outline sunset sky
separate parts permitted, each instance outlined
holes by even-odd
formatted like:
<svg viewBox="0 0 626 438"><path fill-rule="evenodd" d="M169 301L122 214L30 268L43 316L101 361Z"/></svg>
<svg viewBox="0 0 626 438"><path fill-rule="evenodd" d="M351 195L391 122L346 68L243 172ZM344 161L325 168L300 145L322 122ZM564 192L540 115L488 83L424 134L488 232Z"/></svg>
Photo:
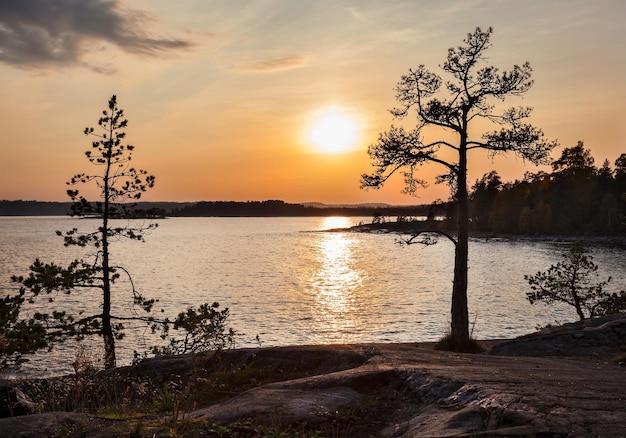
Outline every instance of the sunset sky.
<svg viewBox="0 0 626 438"><path fill-rule="evenodd" d="M295 202L420 204L448 198L448 188L432 184L415 198L402 194L402 175L378 191L359 189L360 174L371 171L366 147L394 122L388 110L395 106L394 87L403 73L422 64L438 74L449 47L459 46L470 31L493 26L489 63L505 70L529 60L536 84L525 97L507 100L509 106L534 106L531 122L566 148L583 140L600 166L606 158L612 163L626 148L626 2L622 0L312 0L0 0L0 199L20 200L67 201L65 182L75 173L94 170L82 153L90 147L90 139L83 135L83 128L95 125L110 96L115 93L129 121L127 141L136 146L134 162L156 176L156 186L144 196L145 201L252 200L278 199ZM539 169L512 156L493 160L478 150L470 160L470 183L495 168L506 181ZM435 175L440 168L424 169L424 175Z"/></svg>

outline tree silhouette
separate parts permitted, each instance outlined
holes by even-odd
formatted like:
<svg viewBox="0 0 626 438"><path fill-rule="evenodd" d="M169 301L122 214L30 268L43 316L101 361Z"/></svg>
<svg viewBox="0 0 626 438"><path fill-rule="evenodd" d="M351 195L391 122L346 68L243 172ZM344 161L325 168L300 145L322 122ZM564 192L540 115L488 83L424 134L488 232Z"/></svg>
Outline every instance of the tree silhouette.
<svg viewBox="0 0 626 438"><path fill-rule="evenodd" d="M205 305L197 311L191 308L173 321L166 319L157 319L148 314L155 303L155 299L148 299L138 292L129 273L124 267L113 264L110 257L110 242L124 239L143 241L145 232L156 227L156 223L125 220L122 225L115 219L145 216L135 211L135 201L139 200L144 192L154 186L155 178L144 170L139 170L131 166L133 146L122 142L126 135L124 130L128 124L123 111L118 107L117 98L113 95L98 122L99 129L89 128L84 129L85 135L95 138L91 149L84 152L90 163L102 170L93 174L82 173L75 175L67 184L73 187L80 184L95 183L100 193L100 201L90 202L75 189L66 191L72 200L72 216L97 218L99 225L95 231L82 232L75 228L65 232L57 231L57 235L64 237L64 246L92 247L92 260L73 260L67 268L51 263L44 263L37 259L31 266L29 277L13 276L13 281L21 283L20 294L30 291L29 301L34 301L40 294L45 294L50 302L54 302L57 296L55 292L85 294L97 290L101 295L101 313L86 315L80 313L76 315L56 310L51 313L35 313L35 320L41 322L47 329L47 337L52 343L72 337L80 340L91 335L101 336L104 343L104 366L109 369L116 365L115 341L124 336L124 323L128 321L142 321L151 326L152 330L163 329L163 338L168 336L170 325L175 329L184 328L188 333L185 338L192 338L184 345L196 345L195 335L205 337L203 346L224 344L219 339L224 340L224 322L228 315L228 308L218 312L218 302L211 306ZM130 316L112 314L112 287L122 274L128 277L131 290L133 305L141 307L146 314L134 313ZM217 340L212 345L208 339Z"/></svg>
<svg viewBox="0 0 626 438"><path fill-rule="evenodd" d="M122 336L123 318L111 315L111 287L120 276L120 271L127 273L125 269L111 264L109 244L112 240L120 238L143 240L144 231L157 226L153 223L135 226L112 226L112 219L129 216L134 204L126 204L130 200L138 200L147 189L153 187L155 178L144 170L138 170L130 166L134 146L122 143L128 122L124 117L124 111L118 107L117 98L113 95L98 122L100 129L85 128L84 135L93 136L92 149L84 152L90 163L102 169L101 173L92 174L82 173L74 175L67 184L73 186L94 182L100 191L101 201L90 202L73 189L66 191L73 201L72 216L94 217L101 221L99 227L94 232L80 232L76 227L64 233L57 231L57 235L64 235L64 246L94 247L95 251L95 261L75 260L66 268L52 263L46 263L36 260L30 268L31 272L27 278L14 277L14 281L20 282L36 296L43 292L48 295L50 301L55 301L51 292L60 291L68 294L76 290L86 290L99 289L102 295L102 313L79 317L62 312L54 312L50 314L41 314L37 316L55 328L49 335L61 337L67 335L79 338L94 334L102 336L104 343L104 368L113 368L116 363L115 339ZM132 287L133 301L149 313L155 300L147 300Z"/></svg>
<svg viewBox="0 0 626 438"><path fill-rule="evenodd" d="M527 298L531 304L540 301L550 304L556 302L564 303L574 307L580 320L621 312L626 309L626 292L610 293L604 290L612 278L602 281L598 281L598 266L593 262L593 258L581 244L574 244L568 254L564 254L563 261L551 266L547 271L539 272L533 276L525 275L524 277L528 282L532 291L527 293Z"/></svg>
<svg viewBox="0 0 626 438"><path fill-rule="evenodd" d="M455 261L451 313L451 347L459 352L470 348L467 297L468 245L468 189L467 184L468 152L477 149L485 150L492 156L502 153L511 152L535 164L544 163L557 142L547 142L542 131L525 122L532 112L530 107L513 107L498 113L492 101L502 101L511 96L522 96L532 85L530 64L516 65L509 71L500 72L497 68L485 65L485 52L490 46L491 27L485 31L477 28L464 41L464 45L449 49L447 58L441 67L450 79L444 84L440 76L427 70L423 64L403 76L396 87L396 98L400 106L390 112L398 119L404 119L413 108L417 117L417 126L411 130L394 126L380 135L377 142L369 147L368 152L376 171L362 175L362 188L380 188L390 176L402 169L405 182L405 192L413 195L420 186L426 186L426 182L415 175L420 166L431 163L443 167L444 171L435 182L449 184L457 207L457 238L447 235L455 244ZM473 132L484 122L490 122L497 130L484 133L479 140L470 135L470 124ZM423 130L428 127L441 129L441 138L425 142ZM420 243L432 243L432 238L426 237ZM414 235L407 243L419 242ZM450 133L457 139L453 142L449 141ZM439 99L439 94L447 94Z"/></svg>
<svg viewBox="0 0 626 438"><path fill-rule="evenodd" d="M591 154L590 150L585 148L583 141L578 141L576 146L565 148L563 150L560 157L552 162L553 171L568 175L575 174L593 174L594 170L594 159Z"/></svg>

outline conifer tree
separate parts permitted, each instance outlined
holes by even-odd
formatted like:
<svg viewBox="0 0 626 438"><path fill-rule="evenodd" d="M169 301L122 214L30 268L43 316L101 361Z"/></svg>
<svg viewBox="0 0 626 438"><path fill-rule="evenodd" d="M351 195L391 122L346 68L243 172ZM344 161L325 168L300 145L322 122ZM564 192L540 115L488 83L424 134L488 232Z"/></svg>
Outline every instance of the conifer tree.
<svg viewBox="0 0 626 438"><path fill-rule="evenodd" d="M80 300L93 300L94 290L101 299L100 312L88 315L72 313L71 309L35 313L35 320L47 328L46 339L51 343L60 342L68 338L82 339L89 336L101 336L104 346L104 368L111 368L116 366L116 341L124 336L124 323L131 321L142 321L151 326L152 330L163 329L162 339L168 337L170 327L186 330L185 341L176 352L185 352L187 344L197 348L221 347L225 343L224 323L228 315L228 309L218 310L219 304L203 305L197 310L190 308L175 320L157 319L150 315L155 300L146 298L136 289L129 272L123 267L115 264L111 257L110 246L112 242L125 239L143 241L145 232L156 227L155 223L129 219L143 215L136 208L136 203L146 191L154 186L155 177L131 165L134 146L124 143L128 123L113 94L99 120L97 129L89 127L84 130L85 135L94 138L91 149L84 152L88 160L99 172L75 174L67 184L71 187L67 192L73 202L72 216L95 218L98 223L97 229L85 232L75 228L65 232L57 231L57 235L62 236L66 247L90 247L90 260L75 259L67 267L35 260L27 277L13 276L13 281L21 283L20 296L28 295L28 301L35 301L42 293L53 304L58 292L80 295ZM113 287L121 275L127 275L130 284L129 299L133 306L140 307L145 313L128 312L123 315L112 313ZM101 199L94 202L89 201L74 187L88 183L96 184ZM173 339L172 346L181 344ZM122 223L117 219L127 219Z"/></svg>
<svg viewBox="0 0 626 438"><path fill-rule="evenodd" d="M449 49L447 58L441 67L449 79L445 83L440 76L429 71L422 65L402 76L396 87L396 98L400 106L390 112L399 120L411 114L417 115L417 126L411 130L395 126L380 135L377 142L369 147L368 153L375 168L374 173L362 175L362 188L379 188L396 172L402 171L405 182L405 192L413 195L420 186L426 186L427 182L415 174L421 166L430 164L442 167L444 172L435 181L450 184L453 199L457 206L457 222L456 237L442 232L455 244L455 255L451 313L451 348L460 351L470 349L467 294L469 209L467 179L468 175L468 153L481 149L492 156L511 152L535 164L544 163L557 143L545 141L543 131L525 122L532 112L530 107L513 107L498 113L493 101L503 101L510 96L523 96L532 85L530 64L516 65L509 71L501 71L496 67L485 65L485 53L490 46L491 28L484 31L478 28L464 40L464 45ZM481 125L489 122L497 129L483 133L482 137L474 137ZM424 141L426 128L430 129L428 137L435 140ZM434 242L430 236L420 241L426 244ZM406 243L421 242L414 237ZM433 130L439 130L439 134L433 135Z"/></svg>
<svg viewBox="0 0 626 438"><path fill-rule="evenodd" d="M527 293L527 298L531 304L538 302L545 302L546 304L563 303L574 307L580 320L626 311L626 291L610 293L605 290L606 286L611 282L611 276L606 280L599 281L598 265L593 262L593 257L581 244L577 243L571 247L570 252L564 255L562 261L552 266L546 271L538 272L534 275L524 275L529 284L532 291Z"/></svg>

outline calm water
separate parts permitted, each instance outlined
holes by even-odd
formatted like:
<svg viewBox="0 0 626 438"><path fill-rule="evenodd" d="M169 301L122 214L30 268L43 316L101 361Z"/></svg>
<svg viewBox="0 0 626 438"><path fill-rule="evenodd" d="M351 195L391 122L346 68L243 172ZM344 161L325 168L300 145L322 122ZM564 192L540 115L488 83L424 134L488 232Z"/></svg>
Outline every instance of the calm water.
<svg viewBox="0 0 626 438"><path fill-rule="evenodd" d="M112 247L112 259L129 270L138 289L147 296L157 298L165 313L172 316L192 305L216 301L231 310L230 325L239 333L236 339L238 347L257 346L257 334L263 346L331 343L432 341L441 336L448 328L453 266L453 245L443 238L436 246L399 246L394 235L314 232L330 228L349 226L370 218L173 218L159 221L159 227L146 237L146 242L115 242ZM546 269L559 260L567 245L558 243L473 240L470 244L469 305L474 336L484 339L510 337L532 332L538 325L576 320L575 312L566 307L531 306L524 297L528 287L522 276ZM62 217L0 217L0 293L16 292L8 278L13 274L26 274L34 258L64 263L80 256L80 249L64 247L54 231L98 226L96 222ZM50 374L67 371L76 356L77 348L85 347L94 358L99 354L97 341L59 349L53 353L33 360L25 371ZM613 275L612 289L626 289L626 250L594 246L593 254L603 277ZM118 343L120 364L129 363L134 349L142 351L157 341L139 325ZM75 309L97 310L99 300L73 294L58 298ZM115 291L117 313L128 314L133 311L129 304L128 284L120 280Z"/></svg>

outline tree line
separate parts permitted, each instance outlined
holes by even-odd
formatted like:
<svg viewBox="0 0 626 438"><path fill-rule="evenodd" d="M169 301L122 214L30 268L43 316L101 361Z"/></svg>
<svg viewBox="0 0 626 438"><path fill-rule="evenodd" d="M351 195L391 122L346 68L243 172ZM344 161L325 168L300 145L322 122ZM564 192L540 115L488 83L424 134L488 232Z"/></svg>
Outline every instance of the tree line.
<svg viewBox="0 0 626 438"><path fill-rule="evenodd" d="M132 214L155 217L266 217L311 217L334 216L371 216L377 213L386 216L427 216L430 207L426 205L405 206L379 205L374 206L366 204L358 205L335 206L322 204L310 204L290 203L280 200L266 200L262 201L210 201L188 202L136 202ZM0 200L0 216L41 216L72 215L72 202L52 202L13 200Z"/></svg>
<svg viewBox="0 0 626 438"><path fill-rule="evenodd" d="M367 205L343 206L326 206L289 203L279 200L266 200L264 201L249 201L245 202L227 201L204 201L185 206L171 211L171 216L203 216L226 217L309 217L336 216L372 216L376 211L386 216L425 216L430 208L426 205L410 206L382 206L374 208Z"/></svg>
<svg viewBox="0 0 626 438"><path fill-rule="evenodd" d="M626 232L626 153L622 153L615 161L613 167L607 159L600 167L596 167L594 158L581 140L576 146L563 149L560 157L551 163L552 172L541 171L536 173L527 172L521 180L504 183L496 170L485 174L472 185L470 196L470 224L474 231L511 234L534 235L556 234L561 235L616 235Z"/></svg>

